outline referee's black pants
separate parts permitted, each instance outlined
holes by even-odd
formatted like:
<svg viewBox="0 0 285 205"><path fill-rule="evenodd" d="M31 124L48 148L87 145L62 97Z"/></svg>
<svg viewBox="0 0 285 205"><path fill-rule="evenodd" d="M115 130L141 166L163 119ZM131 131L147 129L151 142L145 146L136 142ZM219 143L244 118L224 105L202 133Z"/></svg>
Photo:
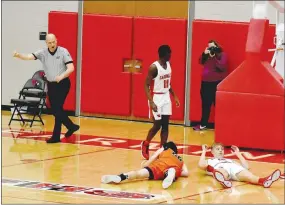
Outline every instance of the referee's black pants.
<svg viewBox="0 0 285 205"><path fill-rule="evenodd" d="M70 129L74 128L75 124L69 119L68 115L64 112L63 107L66 98L69 92L70 88L70 82L69 78L66 78L59 82L60 83L54 82L48 82L48 95L52 111L53 114L55 118L55 122L54 127L52 138L56 139L60 139L61 130L61 126L62 124L68 129Z"/></svg>
<svg viewBox="0 0 285 205"><path fill-rule="evenodd" d="M202 103L202 113L201 122L201 126L207 126L210 114L212 103L215 107L217 86L221 81L210 82L206 82L202 81L201 86L200 92Z"/></svg>

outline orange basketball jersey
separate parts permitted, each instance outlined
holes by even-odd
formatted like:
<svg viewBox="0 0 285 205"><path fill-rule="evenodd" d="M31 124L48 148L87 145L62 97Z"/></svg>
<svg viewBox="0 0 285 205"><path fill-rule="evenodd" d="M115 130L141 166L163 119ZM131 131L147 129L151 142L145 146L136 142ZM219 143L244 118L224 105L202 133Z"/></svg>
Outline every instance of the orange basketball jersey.
<svg viewBox="0 0 285 205"><path fill-rule="evenodd" d="M176 177L179 177L181 173L183 164L182 158L173 152L173 150L169 149L167 150L162 152L155 161L150 164L149 167L153 172L155 180L156 179L161 179L163 178L166 171L170 168L174 168L176 171Z"/></svg>

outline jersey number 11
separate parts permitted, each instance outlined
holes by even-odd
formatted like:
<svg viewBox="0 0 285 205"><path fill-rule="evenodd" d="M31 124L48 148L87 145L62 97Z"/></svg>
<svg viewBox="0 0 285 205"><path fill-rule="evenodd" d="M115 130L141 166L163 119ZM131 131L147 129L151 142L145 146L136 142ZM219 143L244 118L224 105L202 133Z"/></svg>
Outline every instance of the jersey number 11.
<svg viewBox="0 0 285 205"><path fill-rule="evenodd" d="M164 80L164 88L168 88L169 86L169 79L165 79L167 80Z"/></svg>

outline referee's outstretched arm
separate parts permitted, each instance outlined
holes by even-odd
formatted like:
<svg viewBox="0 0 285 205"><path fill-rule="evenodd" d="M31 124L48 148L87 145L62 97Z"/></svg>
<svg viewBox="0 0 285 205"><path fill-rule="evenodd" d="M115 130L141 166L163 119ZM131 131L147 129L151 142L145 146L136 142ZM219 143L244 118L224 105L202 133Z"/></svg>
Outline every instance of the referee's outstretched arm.
<svg viewBox="0 0 285 205"><path fill-rule="evenodd" d="M21 54L16 51L14 51L13 56L14 57L16 57L23 60L35 60L36 59L34 55L32 54Z"/></svg>

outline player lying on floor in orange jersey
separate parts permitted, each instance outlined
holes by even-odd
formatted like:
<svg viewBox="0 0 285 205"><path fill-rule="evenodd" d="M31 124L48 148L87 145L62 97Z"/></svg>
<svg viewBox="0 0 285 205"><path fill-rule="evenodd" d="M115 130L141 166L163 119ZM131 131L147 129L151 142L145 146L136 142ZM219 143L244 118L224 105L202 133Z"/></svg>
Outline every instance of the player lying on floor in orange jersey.
<svg viewBox="0 0 285 205"><path fill-rule="evenodd" d="M136 171L132 171L118 175L106 175L102 176L101 181L103 183L119 183L125 180L143 179L147 178L151 180L163 180L162 185L164 189L168 188L179 176L186 177L189 175L188 170L186 166L181 157L177 155L178 151L176 145L172 142L167 142L151 156L149 160L143 161L142 165L142 169Z"/></svg>
<svg viewBox="0 0 285 205"><path fill-rule="evenodd" d="M253 184L262 186L268 189L273 183L279 179L281 175L281 171L277 169L271 175L262 178L255 175L249 171L249 166L246 160L239 151L239 148L236 146L231 146L232 152L240 159L241 165L233 160L224 158L224 146L220 143L214 143L211 148L211 152L214 158L206 159L205 157L207 150L207 145L202 145L202 153L199 162L198 166L207 172L207 174L211 175L226 188L230 188L232 185L232 180L235 181L247 182Z"/></svg>

